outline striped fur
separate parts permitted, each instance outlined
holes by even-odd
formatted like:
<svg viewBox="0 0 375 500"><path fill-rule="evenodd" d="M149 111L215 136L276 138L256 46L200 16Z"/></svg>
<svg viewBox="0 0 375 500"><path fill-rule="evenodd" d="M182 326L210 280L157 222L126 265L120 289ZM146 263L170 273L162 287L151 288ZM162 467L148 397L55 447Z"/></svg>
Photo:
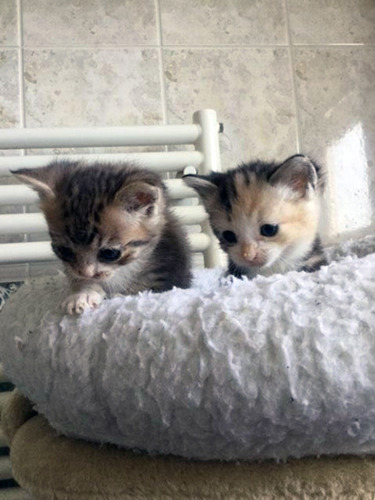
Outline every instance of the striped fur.
<svg viewBox="0 0 375 500"><path fill-rule="evenodd" d="M190 286L191 278L190 251L184 231L171 212L165 188L159 174L127 164L97 164L88 166L82 162L57 161L44 168L24 169L13 172L20 180L27 183L37 191L41 200L41 208L47 221L54 251L62 261L71 284L72 293L64 303L64 308L70 313L79 313L88 308L97 306L107 293L129 294L145 290L160 292L176 287L186 288ZM112 261L108 261L111 255L117 257Z"/></svg>
<svg viewBox="0 0 375 500"><path fill-rule="evenodd" d="M326 262L318 235L318 227L321 195L324 188L324 176L321 168L304 155L295 155L280 164L272 162L264 162L258 161L242 165L225 173L212 172L209 176L184 176L185 183L197 191L208 213L213 231L219 241L221 247L228 255L228 272L236 276L244 275L252 277L258 274L268 275L293 270L315 271ZM276 231L275 235L266 233L270 231Z"/></svg>

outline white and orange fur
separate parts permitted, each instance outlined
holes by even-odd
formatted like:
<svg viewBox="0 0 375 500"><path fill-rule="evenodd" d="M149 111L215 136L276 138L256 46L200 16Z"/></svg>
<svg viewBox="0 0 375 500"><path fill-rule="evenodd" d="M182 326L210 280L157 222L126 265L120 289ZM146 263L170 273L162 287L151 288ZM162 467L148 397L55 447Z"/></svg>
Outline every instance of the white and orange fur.
<svg viewBox="0 0 375 500"><path fill-rule="evenodd" d="M209 215L211 226L220 243L222 249L227 253L229 259L228 272L238 276L246 275L250 277L260 274L267 276L276 273L283 273L293 269L298 270L313 271L325 262L318 236L318 228L320 215L321 195L323 187L321 168L302 155L295 155L281 164L261 162L248 163L225 173L212 173L208 176L186 176L183 181L198 192ZM272 235L262 235L262 229L266 226L272 226L276 233Z"/></svg>

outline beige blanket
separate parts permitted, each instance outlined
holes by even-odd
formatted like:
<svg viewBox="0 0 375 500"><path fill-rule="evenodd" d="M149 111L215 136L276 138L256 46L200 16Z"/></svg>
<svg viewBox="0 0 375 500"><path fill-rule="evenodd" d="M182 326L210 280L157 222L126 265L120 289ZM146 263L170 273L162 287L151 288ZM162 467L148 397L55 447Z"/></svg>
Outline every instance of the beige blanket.
<svg viewBox="0 0 375 500"><path fill-rule="evenodd" d="M59 436L42 416L33 414L30 402L15 390L3 410L2 423L11 451L11 457L15 478L24 488L33 493L36 500L78 500L174 499L295 499L371 499L375 497L375 460L371 458L347 457L294 460L284 463L246 463L190 462L172 457L152 457L121 450L113 446L103 446Z"/></svg>

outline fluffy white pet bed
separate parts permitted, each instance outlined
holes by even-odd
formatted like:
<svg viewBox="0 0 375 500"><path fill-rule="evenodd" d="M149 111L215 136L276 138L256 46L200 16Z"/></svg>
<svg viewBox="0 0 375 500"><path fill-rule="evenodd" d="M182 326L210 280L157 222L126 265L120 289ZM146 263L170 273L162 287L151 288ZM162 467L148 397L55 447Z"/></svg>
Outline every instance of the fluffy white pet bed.
<svg viewBox="0 0 375 500"><path fill-rule="evenodd" d="M175 290L161 294L143 293L137 296L119 297L105 301L99 309L77 317L63 316L57 309L65 283L63 279L44 279L24 285L7 303L1 316L1 360L9 377L61 433L95 441L115 443L126 447L199 459L254 459L298 457L309 455L375 453L375 253L375 237L369 237L361 241L334 249L330 256L337 261L313 274L291 272L285 276L260 277L252 281L221 278L218 270L198 272L193 288L186 290Z"/></svg>

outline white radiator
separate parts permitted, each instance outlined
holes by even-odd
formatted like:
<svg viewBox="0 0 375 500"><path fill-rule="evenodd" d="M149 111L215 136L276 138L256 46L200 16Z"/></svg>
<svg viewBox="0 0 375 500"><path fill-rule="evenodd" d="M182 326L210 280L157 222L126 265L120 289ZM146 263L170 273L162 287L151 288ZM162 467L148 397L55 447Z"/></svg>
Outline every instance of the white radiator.
<svg viewBox="0 0 375 500"><path fill-rule="evenodd" d="M55 264L44 266L47 262L56 260L47 237L45 220L40 213L28 213L30 205L35 205L38 201L37 195L29 187L19 184L16 180L11 184L7 183L11 169L36 167L47 165L56 155L30 154L29 149L74 148L149 146L164 146L165 151L133 153L71 154L59 154L59 158L66 157L73 159L78 157L88 160L133 161L164 174L168 191L174 205L173 209L182 222L189 227L189 237L193 251L203 253L205 267L212 267L220 264L220 252L208 224L207 215L202 206L198 205L195 192L183 184L179 177L187 167L194 167L198 173L204 174L211 170L221 171L218 134L220 130L215 111L207 109L194 113L192 125L172 125L117 127L30 129L0 129L0 150L21 150L21 154L14 153L10 156L0 156L0 176L3 180L0 190L0 282L14 280L21 281L33 276L33 263L44 263L38 270L42 275L44 270L53 269ZM167 151L166 145L190 146L188 150L181 151Z"/></svg>

